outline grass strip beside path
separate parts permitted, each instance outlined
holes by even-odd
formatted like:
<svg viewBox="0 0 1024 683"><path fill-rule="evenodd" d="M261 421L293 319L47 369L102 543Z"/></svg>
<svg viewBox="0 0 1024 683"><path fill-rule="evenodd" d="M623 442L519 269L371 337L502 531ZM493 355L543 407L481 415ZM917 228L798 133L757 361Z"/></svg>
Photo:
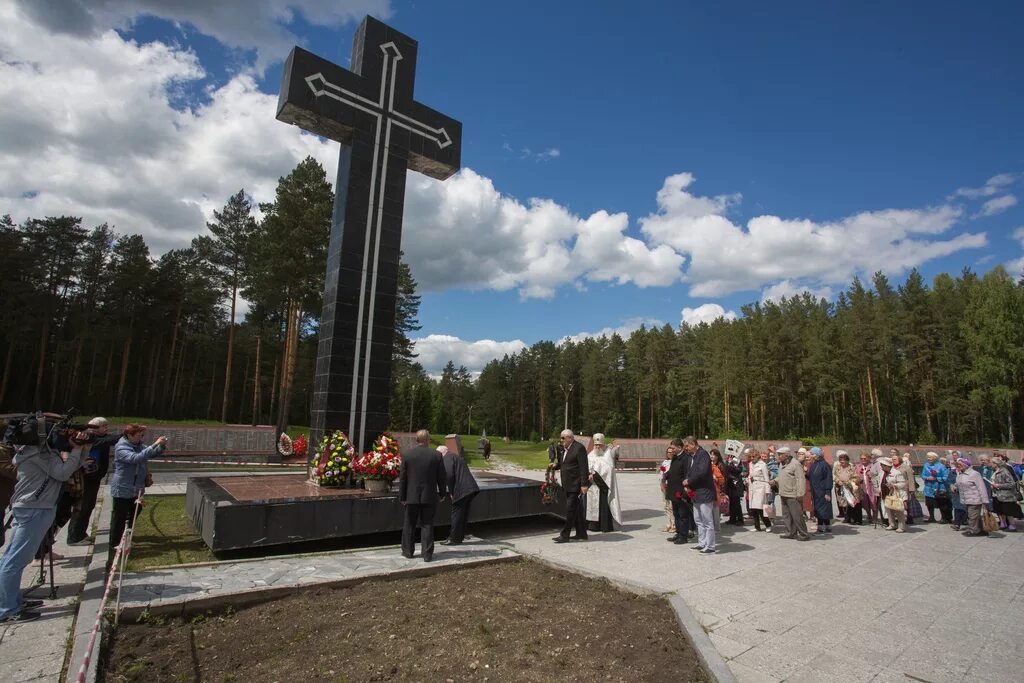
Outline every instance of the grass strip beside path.
<svg viewBox="0 0 1024 683"><path fill-rule="evenodd" d="M171 565L215 561L216 558L201 538L185 513L185 495L180 495L148 497L136 521L132 547L127 567L127 571L138 571L155 567Z"/></svg>

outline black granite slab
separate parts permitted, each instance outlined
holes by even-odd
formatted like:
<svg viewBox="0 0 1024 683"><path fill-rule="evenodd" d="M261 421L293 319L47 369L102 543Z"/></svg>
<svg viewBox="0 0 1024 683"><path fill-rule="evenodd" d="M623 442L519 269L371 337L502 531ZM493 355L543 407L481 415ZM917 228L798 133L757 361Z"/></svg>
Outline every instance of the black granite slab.
<svg viewBox="0 0 1024 683"><path fill-rule="evenodd" d="M402 529L402 508L396 492L371 493L361 489L339 489L319 487L308 482L303 474L247 475L189 478L186 491L186 510L203 539L212 550L218 551L270 546L316 540L341 538L397 531ZM522 478L488 472L475 474L481 489L471 507L470 522L477 522L548 515L559 516L563 511L563 505L545 505L541 503L540 482ZM439 526L446 525L450 517L450 503L444 502L439 505L436 518Z"/></svg>

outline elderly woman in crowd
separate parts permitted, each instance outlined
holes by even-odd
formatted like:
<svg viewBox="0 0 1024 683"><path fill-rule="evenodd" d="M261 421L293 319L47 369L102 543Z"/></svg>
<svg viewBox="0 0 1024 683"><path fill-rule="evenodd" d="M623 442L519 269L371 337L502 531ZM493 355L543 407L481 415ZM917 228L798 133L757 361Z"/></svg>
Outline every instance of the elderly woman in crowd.
<svg viewBox="0 0 1024 683"><path fill-rule="evenodd" d="M813 463L813 459L807 448L801 447L797 450L795 458L800 463L804 470L805 478L809 480L809 474L810 468ZM813 492L809 484L805 489L804 495L802 501L802 507L805 518L809 520L814 518Z"/></svg>
<svg viewBox="0 0 1024 683"><path fill-rule="evenodd" d="M906 512L905 508L908 495L908 487L905 475L891 458L879 458L879 464L883 472L880 488L885 507L888 513L889 525L885 528L900 533L906 532Z"/></svg>
<svg viewBox="0 0 1024 683"><path fill-rule="evenodd" d="M978 469L986 488L988 495L989 502L986 503L986 507L991 510L991 482L993 471L990 455L983 453L979 455L979 465Z"/></svg>
<svg viewBox="0 0 1024 683"><path fill-rule="evenodd" d="M808 470L807 476L812 496L813 510L817 523L816 534L831 533L831 524L833 508L832 503L832 496L834 489L834 481L831 467L825 462L823 450L817 446L810 449L809 457L813 460Z"/></svg>
<svg viewBox="0 0 1024 683"><path fill-rule="evenodd" d="M853 479L856 474L855 467L850 461L848 453L844 450L837 450L836 455L837 459L832 468L832 472L835 489L836 501L839 511L846 523L852 523L851 515L853 505L852 501L856 500L852 495Z"/></svg>
<svg viewBox="0 0 1024 683"><path fill-rule="evenodd" d="M764 521L764 531L771 533L771 517L764 516L764 511L772 494L770 486L771 476L767 463L763 461L759 451L753 450L750 455L750 472L748 480L750 497L749 502L749 508L757 532L762 530L761 522Z"/></svg>
<svg viewBox="0 0 1024 683"><path fill-rule="evenodd" d="M717 448L712 448L709 452L711 463L711 470L714 483L715 499L712 509L715 533L716 535L720 532L722 507L726 505L726 512L728 509L728 501L726 489L726 478L723 469L723 462L720 450Z"/></svg>
<svg viewBox="0 0 1024 683"><path fill-rule="evenodd" d="M992 498L992 509L999 516L1001 529L1011 532L1016 531L1014 520L1024 518L1019 502L1021 494L1018 485L1018 480L1015 473L1003 455L997 454L992 457L993 473L991 482Z"/></svg>
<svg viewBox="0 0 1024 683"><path fill-rule="evenodd" d="M723 473L726 478L726 491L729 503L729 515L728 524L739 526L743 526L742 498L743 488L743 470L738 459L733 458L724 463Z"/></svg>
<svg viewBox="0 0 1024 683"><path fill-rule="evenodd" d="M674 449L670 447L666 449L665 458L659 467L660 479L660 487L663 499L665 498L668 470L676 453ZM662 532L675 534L675 524L671 501L665 499L665 509L667 520L666 526Z"/></svg>
<svg viewBox="0 0 1024 683"><path fill-rule="evenodd" d="M966 506L962 503L956 483L959 472L955 465L956 461L960 456L959 451L951 451L952 464L950 464L949 458L940 458L949 468L947 483L950 493L950 504L953 514L952 525L952 529L958 531L967 524L967 515Z"/></svg>
<svg viewBox="0 0 1024 683"><path fill-rule="evenodd" d="M988 536L988 532L983 530L981 524L981 515L983 507L989 505L990 499L984 481L980 472L974 469L971 462L964 457L956 459L955 466L958 472L956 487L961 503L966 507L968 531L964 532L964 536Z"/></svg>
<svg viewBox="0 0 1024 683"><path fill-rule="evenodd" d="M874 484L872 455L869 451L862 451L859 456L860 461L855 467L856 476L860 481L861 490L859 500L862 513L865 509L868 513L868 521L873 524L877 521L876 499L878 490Z"/></svg>
<svg viewBox="0 0 1024 683"><path fill-rule="evenodd" d="M922 478L929 522L935 522L935 509L940 512L940 523L947 524L950 520L950 496L947 482L949 475L948 467L940 462L938 454L930 450L926 455L927 462L922 466Z"/></svg>

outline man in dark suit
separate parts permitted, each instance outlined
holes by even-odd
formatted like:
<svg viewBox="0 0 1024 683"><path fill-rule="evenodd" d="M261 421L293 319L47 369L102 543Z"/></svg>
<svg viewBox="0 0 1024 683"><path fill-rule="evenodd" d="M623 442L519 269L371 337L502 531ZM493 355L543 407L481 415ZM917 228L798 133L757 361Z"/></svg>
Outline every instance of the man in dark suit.
<svg viewBox="0 0 1024 683"><path fill-rule="evenodd" d="M590 484L587 452L583 445L576 441L572 431L567 429L561 432L560 439L565 452L557 462L555 468L560 470L561 483L566 500L566 514L564 527L559 535L553 539L557 543L569 542L572 529L576 529L575 540L588 540L583 502Z"/></svg>
<svg viewBox="0 0 1024 683"><path fill-rule="evenodd" d="M686 477L683 481L683 486L695 493L692 502L698 537L697 549L703 554L714 554L716 550L713 510L715 503L716 493L709 454L699 445L695 437L689 435L683 439L683 451L692 456L692 462Z"/></svg>
<svg viewBox="0 0 1024 683"><path fill-rule="evenodd" d="M419 430L416 434L417 446L402 455L400 474L400 501L404 508L404 518L402 538L402 555L407 558L413 558L415 547L415 530L418 523L421 529L421 551L425 562L432 561L434 546L434 518L438 502L446 496L446 476L440 453L429 447L429 433L425 430Z"/></svg>
<svg viewBox="0 0 1024 683"><path fill-rule="evenodd" d="M442 545L461 545L466 535L466 529L471 503L480 490L479 486L461 454L456 451L449 450L446 446L440 446L437 450L442 454L442 458L448 491L452 501L451 510L451 523L449 535Z"/></svg>
<svg viewBox="0 0 1024 683"><path fill-rule="evenodd" d="M673 450L674 454L666 476L666 498L671 502L675 523L676 535L668 538L669 542L681 545L687 543L690 530L694 528L692 503L688 498L683 483L689 472L693 460L692 455L684 452L682 439L676 438L670 444L669 448Z"/></svg>

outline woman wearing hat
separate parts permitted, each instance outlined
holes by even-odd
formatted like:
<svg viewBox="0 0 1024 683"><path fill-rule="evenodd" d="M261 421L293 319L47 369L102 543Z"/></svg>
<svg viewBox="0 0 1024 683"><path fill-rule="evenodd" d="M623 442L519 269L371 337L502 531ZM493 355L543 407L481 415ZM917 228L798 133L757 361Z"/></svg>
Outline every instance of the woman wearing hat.
<svg viewBox="0 0 1024 683"><path fill-rule="evenodd" d="M854 465L850 461L847 451L839 450L835 453L837 459L832 468L833 479L835 488L836 503L844 522L851 523L852 506L850 500L857 500L852 496L853 478L856 474Z"/></svg>
<svg viewBox="0 0 1024 683"><path fill-rule="evenodd" d="M994 454L992 459L993 465L993 470L991 486L992 492L992 509L1000 517L1000 529L1012 532L1017 530L1013 520L1024 518L1021 508L1018 502L1020 494L1016 475L1002 454Z"/></svg>
<svg viewBox="0 0 1024 683"><path fill-rule="evenodd" d="M904 533L906 529L906 512L905 507L908 495L908 489L905 475L894 462L891 458L883 457L878 461L883 473L881 484L882 499L888 514L889 524L886 529L900 533Z"/></svg>
<svg viewBox="0 0 1024 683"><path fill-rule="evenodd" d="M115 469L111 480L110 491L112 502L107 569L112 563L116 548L119 544L126 528L132 527L137 513L136 500L145 487L148 471L147 462L150 458L162 454L168 438L160 436L151 446L145 447L142 442L147 428L143 425L131 423L124 428L122 437L117 443L114 450Z"/></svg>
<svg viewBox="0 0 1024 683"><path fill-rule="evenodd" d="M963 535L968 536L988 536L988 532L983 530L981 524L981 509L989 504L990 499L981 473L974 469L971 462L965 458L961 457L956 460L955 466L958 472L956 487L962 504L966 507L968 529Z"/></svg>
<svg viewBox="0 0 1024 683"><path fill-rule="evenodd" d="M769 504L769 499L772 495L770 486L771 476L767 463L762 460L760 452L755 449L750 453L749 496L749 510L754 522L756 531L762 531L761 520L765 522L764 531L771 533L771 516L764 516L764 510Z"/></svg>
<svg viewBox="0 0 1024 683"><path fill-rule="evenodd" d="M817 520L817 534L831 533L832 508L832 498L834 483L831 467L824 461L824 455L822 449L818 447L811 447L809 456L814 459L808 470L809 489L812 493L813 512Z"/></svg>

